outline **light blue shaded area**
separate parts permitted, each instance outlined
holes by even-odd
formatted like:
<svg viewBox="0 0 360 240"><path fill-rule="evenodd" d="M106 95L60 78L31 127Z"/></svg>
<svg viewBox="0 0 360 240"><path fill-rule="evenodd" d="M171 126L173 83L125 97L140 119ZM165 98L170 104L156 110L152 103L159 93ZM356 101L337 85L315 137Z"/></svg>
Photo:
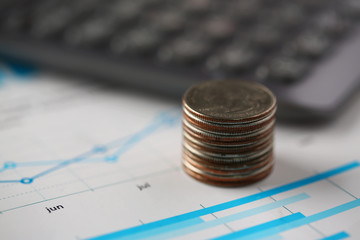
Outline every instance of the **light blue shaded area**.
<svg viewBox="0 0 360 240"><path fill-rule="evenodd" d="M333 235L329 236L326 237L321 239L322 240L339 240L344 239L349 237L351 236L347 233L343 231L338 233L337 233Z"/></svg>
<svg viewBox="0 0 360 240"><path fill-rule="evenodd" d="M273 235L276 234L292 229L308 224L327 218L354 208L360 206L360 199L357 199L352 201L335 207L316 214L314 214L305 218L295 221L269 229L259 229L259 231L245 238L240 238L243 239L255 239Z"/></svg>
<svg viewBox="0 0 360 240"><path fill-rule="evenodd" d="M147 239L151 239L151 236L155 236L155 239L161 239L157 237L157 235L166 232L171 232L175 230L182 229L192 226L200 224L205 222L200 218L195 218L173 224L161 227L157 227L148 231L136 233L134 235L123 237L128 239L129 237L133 240L138 239L142 239L146 238ZM113 238L109 238L107 237L103 239L123 239L123 238L114 236Z"/></svg>
<svg viewBox="0 0 360 240"><path fill-rule="evenodd" d="M213 239L220 240L229 240L238 239L251 235L260 231L264 231L268 229L272 229L283 225L290 224L295 221L298 220L304 219L305 217L303 214L299 213L293 213L295 214L288 215L288 216L277 219L261 224L251 227L235 232L215 238ZM258 239L256 238L251 238L254 239ZM268 236L264 236L262 237L266 237Z"/></svg>
<svg viewBox="0 0 360 240"><path fill-rule="evenodd" d="M122 237L131 235L138 232L150 230L160 226L164 226L187 220L220 211L244 204L248 203L268 197L277 194L291 190L297 188L320 181L325 179L345 172L360 166L360 164L357 160L333 169L320 173L310 177L306 178L293 182L271 189L258 193L234 200L216 205L203 209L197 210L183 214L160 220L142 225L106 234L93 238L94 239L108 239L106 238L108 235L110 240L112 236Z"/></svg>
<svg viewBox="0 0 360 240"><path fill-rule="evenodd" d="M171 237L175 237L193 233L194 232L203 230L223 224L252 216L266 212L283 206L303 200L309 198L310 196L304 193L290 197L258 207L237 213L227 216L195 225L192 226L185 229L179 229L175 231L166 233L150 238L149 237L146 239L167 239ZM151 234L147 236L152 236Z"/></svg>

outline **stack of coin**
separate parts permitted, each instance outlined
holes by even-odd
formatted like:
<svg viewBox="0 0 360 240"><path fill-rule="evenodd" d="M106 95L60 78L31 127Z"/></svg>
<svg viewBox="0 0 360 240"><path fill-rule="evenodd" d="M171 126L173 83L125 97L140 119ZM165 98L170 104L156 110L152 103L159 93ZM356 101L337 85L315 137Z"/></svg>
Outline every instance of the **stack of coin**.
<svg viewBox="0 0 360 240"><path fill-rule="evenodd" d="M228 81L214 81L204 82L194 86L187 90L183 97L183 167L188 174L198 180L211 184L225 186L233 186L250 184L264 178L271 172L273 165L273 131L275 122L276 102L275 96L263 85L251 82L226 80Z"/></svg>

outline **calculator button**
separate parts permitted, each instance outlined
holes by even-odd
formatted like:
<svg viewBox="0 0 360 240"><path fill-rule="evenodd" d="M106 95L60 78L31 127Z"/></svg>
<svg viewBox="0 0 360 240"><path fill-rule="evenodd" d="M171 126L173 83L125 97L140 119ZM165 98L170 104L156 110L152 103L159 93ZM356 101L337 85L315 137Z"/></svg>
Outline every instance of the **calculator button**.
<svg viewBox="0 0 360 240"><path fill-rule="evenodd" d="M296 41L296 49L299 54L305 56L313 58L319 57L322 55L329 49L330 45L330 41L327 37L322 34L320 34L317 32L313 32L311 31L301 35Z"/></svg>
<svg viewBox="0 0 360 240"><path fill-rule="evenodd" d="M200 60L204 58L210 49L210 43L204 38L196 34L190 34L188 35L182 36L176 39L170 45L165 47L159 51L159 59L162 61L174 61L184 63L192 63Z"/></svg>
<svg viewBox="0 0 360 240"><path fill-rule="evenodd" d="M331 36L333 36L337 37L342 34L348 29L349 25L349 23L345 18L338 14L334 11L328 11L316 17L315 21L315 25L319 30L320 31Z"/></svg>
<svg viewBox="0 0 360 240"><path fill-rule="evenodd" d="M208 19L201 24L200 29L203 29L204 33L211 39L216 40L220 40L225 39L229 37L235 33L236 27L235 23L230 19L226 17L222 16L216 16Z"/></svg>
<svg viewBox="0 0 360 240"><path fill-rule="evenodd" d="M128 52L132 52L141 54L145 54L153 52L160 44L162 39L161 35L157 32L149 28L143 28L137 29L130 32L124 36L122 33L112 38L110 43L110 47L112 51L117 53Z"/></svg>
<svg viewBox="0 0 360 240"><path fill-rule="evenodd" d="M278 57L274 59L268 64L261 66L257 69L256 74L257 78L261 81L266 82L272 82L282 84L286 84L293 83L299 80L305 73L307 71L308 65L305 61L291 57Z"/></svg>
<svg viewBox="0 0 360 240"><path fill-rule="evenodd" d="M218 54L209 58L207 64L208 68L214 70L220 69L226 72L243 72L248 70L258 61L258 56L254 50L247 46L232 46L222 51Z"/></svg>
<svg viewBox="0 0 360 240"><path fill-rule="evenodd" d="M166 33L172 33L178 31L180 31L184 27L186 20L185 16L180 12L176 9L168 9L170 10L165 10L158 12L152 12L149 17L150 24L155 28Z"/></svg>
<svg viewBox="0 0 360 240"><path fill-rule="evenodd" d="M281 39L282 35L281 31L277 25L271 24L267 24L265 26L264 24L260 25L254 26L250 33L249 39L257 46L264 49L272 48L272 47L276 46Z"/></svg>

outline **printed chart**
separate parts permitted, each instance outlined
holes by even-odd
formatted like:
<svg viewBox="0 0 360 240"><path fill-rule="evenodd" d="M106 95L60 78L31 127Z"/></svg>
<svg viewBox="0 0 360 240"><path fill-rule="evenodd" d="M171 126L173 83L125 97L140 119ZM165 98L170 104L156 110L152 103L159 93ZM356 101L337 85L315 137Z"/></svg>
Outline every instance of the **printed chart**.
<svg viewBox="0 0 360 240"><path fill-rule="evenodd" d="M204 221L201 217L206 215L233 208L241 205L257 201L281 193L290 191L311 184L315 183L359 167L360 163L356 161L322 173L277 187L238 199L179 215L169 218L122 230L112 233L93 238L91 239L120 239L124 238L139 239L145 238L148 239L167 239L177 236L181 236L238 220L256 215L306 199L311 198L308 194L302 193L240 212L223 217L208 221ZM282 232L325 219L360 206L360 198L354 200L314 214L305 217L301 212L292 213L286 216L221 236L213 239L252 239L270 237L273 239L282 239L279 235ZM325 237L322 239L342 239L350 236L344 230L331 236Z"/></svg>
<svg viewBox="0 0 360 240"><path fill-rule="evenodd" d="M1 64L0 104L0 213L1 239L358 239L360 235L360 185L360 154L358 147L360 132L360 98L337 120L325 126L288 126L279 124L275 133L275 169L269 177L259 183L239 188L225 188L215 187L198 182L185 174L181 166L181 113L179 103L153 97L139 95L120 88L116 89L86 83L80 80L66 81L61 77L11 65Z"/></svg>
<svg viewBox="0 0 360 240"><path fill-rule="evenodd" d="M76 164L81 162L86 163L111 162L117 162L123 153L137 145L142 140L148 137L160 128L174 125L180 118L179 114L173 114L174 116L169 115L172 113L162 113L155 117L155 119L150 124L139 131L129 136L124 137L103 145L96 146L90 150L70 159L62 160L37 161L21 162L5 162L0 170L0 174L8 170L12 170L20 168L43 166L50 166L50 167L30 177L26 177L18 179L4 180L0 180L0 184L5 183L13 183L30 184L37 179L45 176L73 164ZM106 154L107 152L111 152L111 154ZM104 156L97 156L102 155Z"/></svg>

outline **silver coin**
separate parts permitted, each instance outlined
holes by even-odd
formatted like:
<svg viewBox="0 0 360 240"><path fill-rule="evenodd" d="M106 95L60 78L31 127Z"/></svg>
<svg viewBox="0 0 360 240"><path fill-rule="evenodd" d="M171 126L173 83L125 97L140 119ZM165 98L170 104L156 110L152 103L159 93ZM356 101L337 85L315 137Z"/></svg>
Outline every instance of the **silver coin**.
<svg viewBox="0 0 360 240"><path fill-rule="evenodd" d="M272 92L262 85L252 82L227 80L225 81L210 81L198 84L192 87L184 93L183 102L184 106L193 113L202 118L214 119L225 122L244 121L261 118L274 108L276 104L276 99Z"/></svg>

